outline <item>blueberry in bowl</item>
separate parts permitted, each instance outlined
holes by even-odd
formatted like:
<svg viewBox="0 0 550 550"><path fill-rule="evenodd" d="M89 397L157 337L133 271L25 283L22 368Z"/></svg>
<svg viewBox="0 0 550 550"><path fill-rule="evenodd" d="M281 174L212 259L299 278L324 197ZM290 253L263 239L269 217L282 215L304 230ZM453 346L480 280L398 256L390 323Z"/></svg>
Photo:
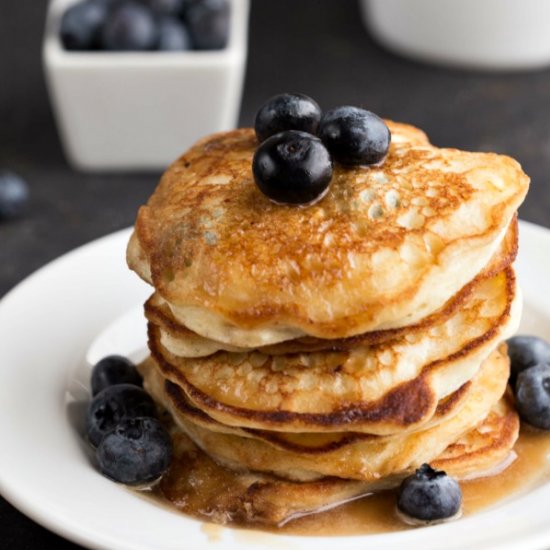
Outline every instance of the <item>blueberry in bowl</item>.
<svg viewBox="0 0 550 550"><path fill-rule="evenodd" d="M101 30L107 19L109 12L109 4L104 0L84 0L69 7L64 13L61 20L60 29L60 38L63 45L67 50L82 51L93 50L99 48Z"/></svg>
<svg viewBox="0 0 550 550"><path fill-rule="evenodd" d="M191 38L188 30L182 22L175 18L170 16L166 16L159 18L158 23L159 31L158 50L165 51L183 51L190 50L192 46Z"/></svg>
<svg viewBox="0 0 550 550"><path fill-rule="evenodd" d="M460 513L462 504L462 494L458 482L443 471L433 469L427 464L423 464L415 473L404 480L399 489L397 505L398 513L408 523L417 524L438 522L457 517Z"/></svg>
<svg viewBox="0 0 550 550"><path fill-rule="evenodd" d="M71 51L153 51L221 50L226 47L229 39L231 10L230 0L80 0L64 11L60 23L59 36L64 49Z"/></svg>
<svg viewBox="0 0 550 550"><path fill-rule="evenodd" d="M114 7L110 13L102 28L100 42L102 49L113 51L143 51L152 50L157 47L159 38L159 29L153 12L143 5L137 2L127 1Z"/></svg>
<svg viewBox="0 0 550 550"><path fill-rule="evenodd" d="M185 19L188 25L195 48L201 50L216 50L225 48L229 38L229 22L231 14L228 0L188 0L185 10Z"/></svg>
<svg viewBox="0 0 550 550"><path fill-rule="evenodd" d="M188 0L144 0L151 10L156 13L162 15L166 15L178 17L183 16L186 5Z"/></svg>

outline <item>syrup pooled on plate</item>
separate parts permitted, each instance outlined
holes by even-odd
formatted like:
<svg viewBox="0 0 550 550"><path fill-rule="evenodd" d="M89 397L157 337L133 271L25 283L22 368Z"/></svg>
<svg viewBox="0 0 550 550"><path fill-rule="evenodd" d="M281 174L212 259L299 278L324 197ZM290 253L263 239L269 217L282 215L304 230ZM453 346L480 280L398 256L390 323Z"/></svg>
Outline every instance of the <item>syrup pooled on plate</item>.
<svg viewBox="0 0 550 550"><path fill-rule="evenodd" d="M181 433L176 435L176 447L180 449L169 471L155 489L156 498L172 505L185 514L207 522L205 529L209 536L219 534L220 526L212 526L212 533L209 523L221 524L256 529L288 535L337 536L371 534L403 530L412 528L398 518L395 510L396 490L382 491L341 505L324 512L312 514L289 521L281 526L265 526L261 524L246 524L237 517L231 518L231 512L234 508L234 499L238 499L242 493L242 474L238 474L219 465L198 449ZM523 426L514 450L517 457L505 470L495 475L460 482L463 495L463 515L469 515L522 494L550 479L550 435Z"/></svg>

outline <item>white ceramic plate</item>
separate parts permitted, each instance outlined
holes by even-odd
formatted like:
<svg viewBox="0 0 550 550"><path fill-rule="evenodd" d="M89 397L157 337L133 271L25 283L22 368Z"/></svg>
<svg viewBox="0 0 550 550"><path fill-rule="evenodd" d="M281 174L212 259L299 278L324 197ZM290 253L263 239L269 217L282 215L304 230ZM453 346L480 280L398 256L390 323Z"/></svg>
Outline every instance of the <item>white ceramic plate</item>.
<svg viewBox="0 0 550 550"><path fill-rule="evenodd" d="M224 550L252 548L338 550L374 548L415 550L471 548L528 549L550 548L550 484L481 513L449 524L397 533L356 537L322 538L280 536L228 528L211 529L204 524L149 501L99 475L91 465L89 451L78 436L83 410L81 402L86 397L90 364L106 353L130 354L137 359L144 349L145 329L140 306L150 291L125 265L124 257L129 231L125 230L91 243L51 263L20 284L0 302L0 490L3 496L31 518L61 535L87 547L114 550L201 550L205 548ZM550 338L550 230L522 222L520 255L517 266L525 297L526 306L523 330Z"/></svg>

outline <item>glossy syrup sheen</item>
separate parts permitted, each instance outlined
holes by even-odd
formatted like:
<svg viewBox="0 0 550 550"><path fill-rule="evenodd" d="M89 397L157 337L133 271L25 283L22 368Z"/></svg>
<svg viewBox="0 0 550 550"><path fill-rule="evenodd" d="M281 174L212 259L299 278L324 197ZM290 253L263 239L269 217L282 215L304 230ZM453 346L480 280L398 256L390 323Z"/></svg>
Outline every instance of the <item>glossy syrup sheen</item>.
<svg viewBox="0 0 550 550"><path fill-rule="evenodd" d="M514 449L518 457L509 467L498 475L460 482L463 495L463 515L466 516L496 504L550 480L550 465L548 457L550 452L550 435L523 429ZM345 505L325 513L302 518L288 524L281 529L285 534L304 535L347 535L370 534L402 530L412 528L398 519L395 511L396 491L386 491Z"/></svg>
<svg viewBox="0 0 550 550"><path fill-rule="evenodd" d="M469 515L507 500L550 480L550 435L523 428L514 449L517 457L509 467L498 475L461 482L463 497L463 515ZM290 535L338 536L383 533L412 528L398 519L395 510L396 490L381 492L337 507L331 510L293 520L280 527L263 528L257 525L239 526ZM209 502L216 497L218 501L225 491L229 499L235 480L232 472L215 464L203 454L199 452L194 460L200 461L199 468L177 461L155 492L157 497L175 506L184 513L204 521L203 531L214 541L225 527L207 522L223 523L222 517L208 517ZM240 536L250 539L254 532L240 530Z"/></svg>

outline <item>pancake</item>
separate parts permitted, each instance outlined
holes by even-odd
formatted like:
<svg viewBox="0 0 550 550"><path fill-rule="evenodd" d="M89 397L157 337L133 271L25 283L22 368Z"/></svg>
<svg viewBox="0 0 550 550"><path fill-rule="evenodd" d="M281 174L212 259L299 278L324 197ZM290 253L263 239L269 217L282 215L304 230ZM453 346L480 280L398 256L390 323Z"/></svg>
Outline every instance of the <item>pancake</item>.
<svg viewBox="0 0 550 550"><path fill-rule="evenodd" d="M483 364L478 374L466 388L462 406L458 414L448 406L443 406L436 424L430 428L403 435L381 437L362 434L338 434L331 440L320 434L285 434L277 433L272 435L250 432L244 437L205 427L203 422L198 421L179 407L177 396L168 388L168 399L162 400L178 426L193 440L195 444L218 462L236 470L244 469L274 474L282 478L303 481L329 476L367 481L372 481L391 476L434 460L450 445L482 421L504 393L509 375L509 360L506 354L496 350Z"/></svg>
<svg viewBox="0 0 550 550"><path fill-rule="evenodd" d="M518 233L517 220L515 216L498 250L489 263L476 278L464 287L444 305L441 309L412 326L371 332L348 338L328 340L311 337L302 337L276 344L252 348L268 355L277 355L291 353L300 353L327 350L340 351L348 350L359 345L372 345L393 339L433 325L451 316L471 294L480 281L493 276L508 267L515 259L517 253ZM161 343L170 353L182 357L204 357L221 350L233 352L250 352L250 348L234 346L203 337L177 322L169 306L158 293L154 293L144 305L146 318L161 329Z"/></svg>
<svg viewBox="0 0 550 550"><path fill-rule="evenodd" d="M158 388L155 392L151 391L159 403L171 410L174 416L180 416L211 431L264 440L276 447L297 452L318 453L333 451L355 442L378 437L374 435L357 432L320 432L306 433L280 432L228 426L217 421L193 405L182 390L175 384L163 378L157 366L154 370L155 374L150 373L146 376L149 388L156 384ZM432 418L420 428L425 429L442 421L449 418L460 411L471 391L471 381L466 383L452 394L439 402Z"/></svg>
<svg viewBox="0 0 550 550"><path fill-rule="evenodd" d="M161 345L158 327L149 326L149 348L164 376L182 388L195 406L225 425L288 432L322 432L355 431L383 435L413 430L427 422L434 414L438 403L472 378L482 362L502 340L514 333L520 320L521 298L516 292L515 276L511 267L503 272L482 282L458 311L439 324L392 341L373 346L360 346L345 352L320 352L279 356L268 356L256 352L239 354L222 352L203 358L188 359L174 356Z"/></svg>
<svg viewBox="0 0 550 550"><path fill-rule="evenodd" d="M179 323L206 338L246 348L267 345L307 335L325 339L344 338L373 331L410 326L439 309L484 268L499 245L516 210L526 194L529 180L514 159L490 153L470 153L434 147L414 128L389 121L393 144L382 167L346 167L335 163L331 187L323 200L306 208L274 205L253 184L251 165L257 143L252 128L212 135L198 142L168 169L146 206L140 209L127 255L129 266L154 286L168 304Z"/></svg>
<svg viewBox="0 0 550 550"><path fill-rule="evenodd" d="M369 483L331 478L301 483L281 479L274 476L252 472L237 472L224 468L199 449L183 432L173 429L172 434L174 453L171 467L161 480L159 486L162 495L176 508L214 523L258 524L268 526L280 526L297 517L321 512L367 495L377 490L389 489L399 483L400 479L384 480Z"/></svg>
<svg viewBox="0 0 550 550"><path fill-rule="evenodd" d="M436 460L431 462L434 468L450 472L459 479L466 480L490 475L495 473L495 468L499 466L503 467L507 465L508 460L516 456L512 450L519 434L520 420L515 408L511 392L509 392L493 407L483 422L450 445Z"/></svg>
<svg viewBox="0 0 550 550"><path fill-rule="evenodd" d="M373 448L375 441L382 442L379 436L352 432L336 433L291 433L273 432L228 426L220 423L192 405L179 387L163 378L159 368L152 358L139 368L144 380L144 386L162 408L168 410L175 421L182 427L190 423L211 432L233 435L242 438L257 439L279 449L308 455L313 459L326 455L334 457L336 452L342 454L349 453L350 446L357 446L366 441L371 442L363 447L362 452ZM439 403L433 419L428 425L423 426L423 429L449 419L459 412L472 392L472 382L467 382L461 388ZM319 478L319 474L304 471L298 472L288 468L281 476L289 479L308 480ZM246 452L256 453L256 443L252 443ZM357 448L354 452L356 458L360 458L361 449ZM223 461L220 455L215 455L217 459ZM242 470L243 465L233 465Z"/></svg>
<svg viewBox="0 0 550 550"><path fill-rule="evenodd" d="M369 494L397 486L409 472L370 482L340 479L332 477L301 483L281 479L275 476L253 472L235 472L221 466L196 447L186 435L177 429L173 429L174 459L171 468L159 484L162 493L175 507L201 515L205 519L219 523L261 524L271 526L282 525L295 518L324 511ZM511 449L517 436L519 421L508 398L504 397L490 412L485 421L462 436L459 445L452 445L430 464L436 468L445 467L448 474L459 479L469 479L498 473L509 464L513 456ZM483 472L478 474L481 465Z"/></svg>

